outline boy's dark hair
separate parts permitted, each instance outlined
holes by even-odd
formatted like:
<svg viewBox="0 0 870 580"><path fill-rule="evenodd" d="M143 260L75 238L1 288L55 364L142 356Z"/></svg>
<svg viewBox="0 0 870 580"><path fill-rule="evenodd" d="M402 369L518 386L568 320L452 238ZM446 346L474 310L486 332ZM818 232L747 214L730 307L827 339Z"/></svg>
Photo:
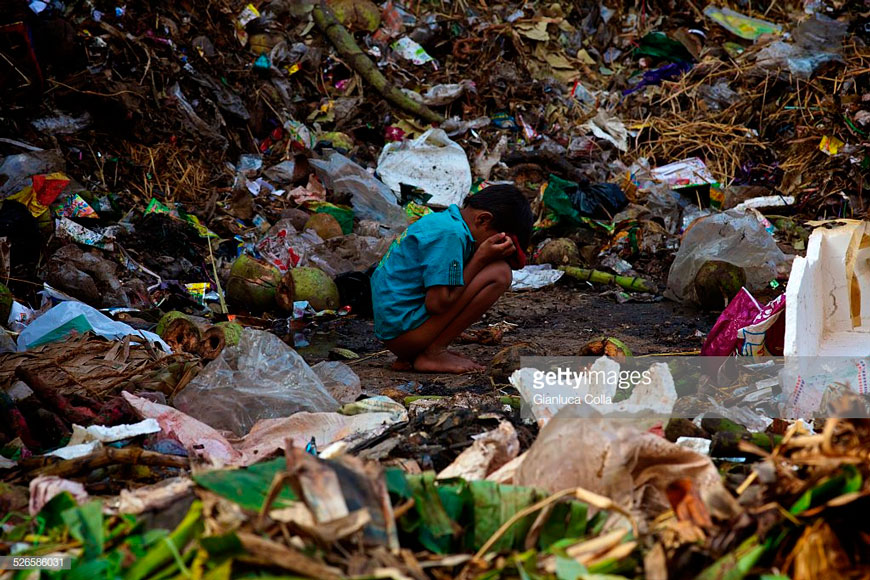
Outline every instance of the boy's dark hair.
<svg viewBox="0 0 870 580"><path fill-rule="evenodd" d="M493 216L493 226L496 230L515 235L524 250L528 247L534 222L534 217L529 203L525 196L516 186L506 184L488 186L477 193L466 198L464 206L490 212Z"/></svg>

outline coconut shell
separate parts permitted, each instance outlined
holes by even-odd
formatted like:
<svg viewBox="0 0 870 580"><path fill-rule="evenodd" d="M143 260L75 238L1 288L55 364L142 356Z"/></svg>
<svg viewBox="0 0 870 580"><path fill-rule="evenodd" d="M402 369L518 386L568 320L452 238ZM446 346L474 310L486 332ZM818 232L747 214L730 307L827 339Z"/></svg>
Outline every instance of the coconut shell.
<svg viewBox="0 0 870 580"><path fill-rule="evenodd" d="M698 302L703 309L715 311L722 310L737 294L746 283L746 274L742 268L727 262L714 260L705 262L701 267L696 275L693 283Z"/></svg>
<svg viewBox="0 0 870 580"><path fill-rule="evenodd" d="M277 289L281 281L281 274L279 270L270 264L247 255L242 254L233 264L226 286L226 294L227 302L245 309L251 312L263 312L273 310L276 305L275 297Z"/></svg>
<svg viewBox="0 0 870 580"><path fill-rule="evenodd" d="M536 259L537 264L551 264L555 267L562 266L577 266L583 263L577 246L573 240L566 238L558 238L545 243L538 253Z"/></svg>
<svg viewBox="0 0 870 580"><path fill-rule="evenodd" d="M522 342L507 347L499 351L494 357L487 372L496 384L504 384L508 383L508 379L513 372L521 368L521 357L534 356L545 356L545 351L540 346L533 342Z"/></svg>
<svg viewBox="0 0 870 580"><path fill-rule="evenodd" d="M286 292L292 297L288 305L281 307L291 312L293 301L307 301L316 311L337 309L340 305L339 291L334 281L323 271L313 267L296 267L287 272L281 282L281 291L280 295Z"/></svg>
<svg viewBox="0 0 870 580"><path fill-rule="evenodd" d="M227 322L219 322L216 326L223 329L227 347L228 346L238 346L244 328L242 325L235 322Z"/></svg>
<svg viewBox="0 0 870 580"><path fill-rule="evenodd" d="M205 360L210 361L216 359L220 354L226 345L225 333L223 328L216 326L212 326L203 333L198 348L198 354Z"/></svg>
<svg viewBox="0 0 870 580"><path fill-rule="evenodd" d="M177 317L166 325L162 339L176 352L198 353L200 349L200 344L202 337L200 330L192 321L185 317Z"/></svg>
<svg viewBox="0 0 870 580"><path fill-rule="evenodd" d="M303 229L313 229L321 239L326 240L333 238L342 236L343 232L341 226L335 217L326 213L316 213L309 218Z"/></svg>
<svg viewBox="0 0 870 580"><path fill-rule="evenodd" d="M163 338L169 324L176 319L181 318L188 318L187 315L179 311L170 311L163 315L159 321L154 331L159 336Z"/></svg>

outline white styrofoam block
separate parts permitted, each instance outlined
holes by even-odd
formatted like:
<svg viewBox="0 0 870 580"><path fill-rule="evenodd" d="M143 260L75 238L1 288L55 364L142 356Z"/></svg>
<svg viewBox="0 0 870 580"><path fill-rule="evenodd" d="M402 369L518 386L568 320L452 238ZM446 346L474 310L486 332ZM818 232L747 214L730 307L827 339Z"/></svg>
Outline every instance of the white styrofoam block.
<svg viewBox="0 0 870 580"><path fill-rule="evenodd" d="M810 235L806 258L795 258L786 291L786 300L784 354L788 357L831 356L845 357L870 355L870 244L864 243L868 222L850 221L833 229L818 228Z"/></svg>

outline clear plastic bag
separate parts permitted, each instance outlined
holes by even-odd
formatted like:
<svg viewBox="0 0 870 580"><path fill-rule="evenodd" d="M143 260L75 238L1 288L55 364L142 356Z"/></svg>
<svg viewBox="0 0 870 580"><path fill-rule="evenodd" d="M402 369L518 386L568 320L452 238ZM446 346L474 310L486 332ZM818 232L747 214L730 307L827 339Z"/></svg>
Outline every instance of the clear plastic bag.
<svg viewBox="0 0 870 580"><path fill-rule="evenodd" d="M407 225L407 217L398 203L398 199L392 191L363 168L344 156L334 151L328 151L325 155L325 160L310 159L310 164L315 170L319 179L329 189L339 194L352 194L351 202L357 218L374 220L394 228L400 228Z"/></svg>
<svg viewBox="0 0 870 580"><path fill-rule="evenodd" d="M338 361L324 361L314 365L312 369L317 375L323 383L325 388L335 399L341 403L352 403L362 394L361 381L354 371L347 365Z"/></svg>
<svg viewBox="0 0 870 580"><path fill-rule="evenodd" d="M786 257L776 244L772 236L759 221L755 214L747 212L728 211L694 221L684 236L668 276L668 297L681 301L685 300L697 302L693 281L703 263L712 260L723 261L742 268L746 275L746 288L752 292L760 291L776 278L779 265L786 261Z"/></svg>
<svg viewBox="0 0 870 580"><path fill-rule="evenodd" d="M327 391L318 376L296 352L277 337L267 332L246 328L243 332L238 346L225 348L217 359L208 364L198 376L176 396L173 402L175 407L216 429L230 431L239 436L245 435L258 420L289 416L300 411L321 412L336 411L340 405Z"/></svg>

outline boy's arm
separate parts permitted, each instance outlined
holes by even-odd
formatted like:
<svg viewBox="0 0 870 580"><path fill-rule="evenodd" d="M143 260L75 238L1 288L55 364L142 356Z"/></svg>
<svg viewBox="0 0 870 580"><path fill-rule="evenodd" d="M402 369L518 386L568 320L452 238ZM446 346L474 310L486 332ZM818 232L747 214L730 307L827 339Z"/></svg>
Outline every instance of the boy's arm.
<svg viewBox="0 0 870 580"><path fill-rule="evenodd" d="M463 280L466 285L486 266L493 261L506 258L515 251L512 241L504 234L497 234L486 240L474 254L463 270ZM429 288L426 293L425 304L427 311L431 314L436 315L447 311L462 293L464 286L455 286L438 285Z"/></svg>

